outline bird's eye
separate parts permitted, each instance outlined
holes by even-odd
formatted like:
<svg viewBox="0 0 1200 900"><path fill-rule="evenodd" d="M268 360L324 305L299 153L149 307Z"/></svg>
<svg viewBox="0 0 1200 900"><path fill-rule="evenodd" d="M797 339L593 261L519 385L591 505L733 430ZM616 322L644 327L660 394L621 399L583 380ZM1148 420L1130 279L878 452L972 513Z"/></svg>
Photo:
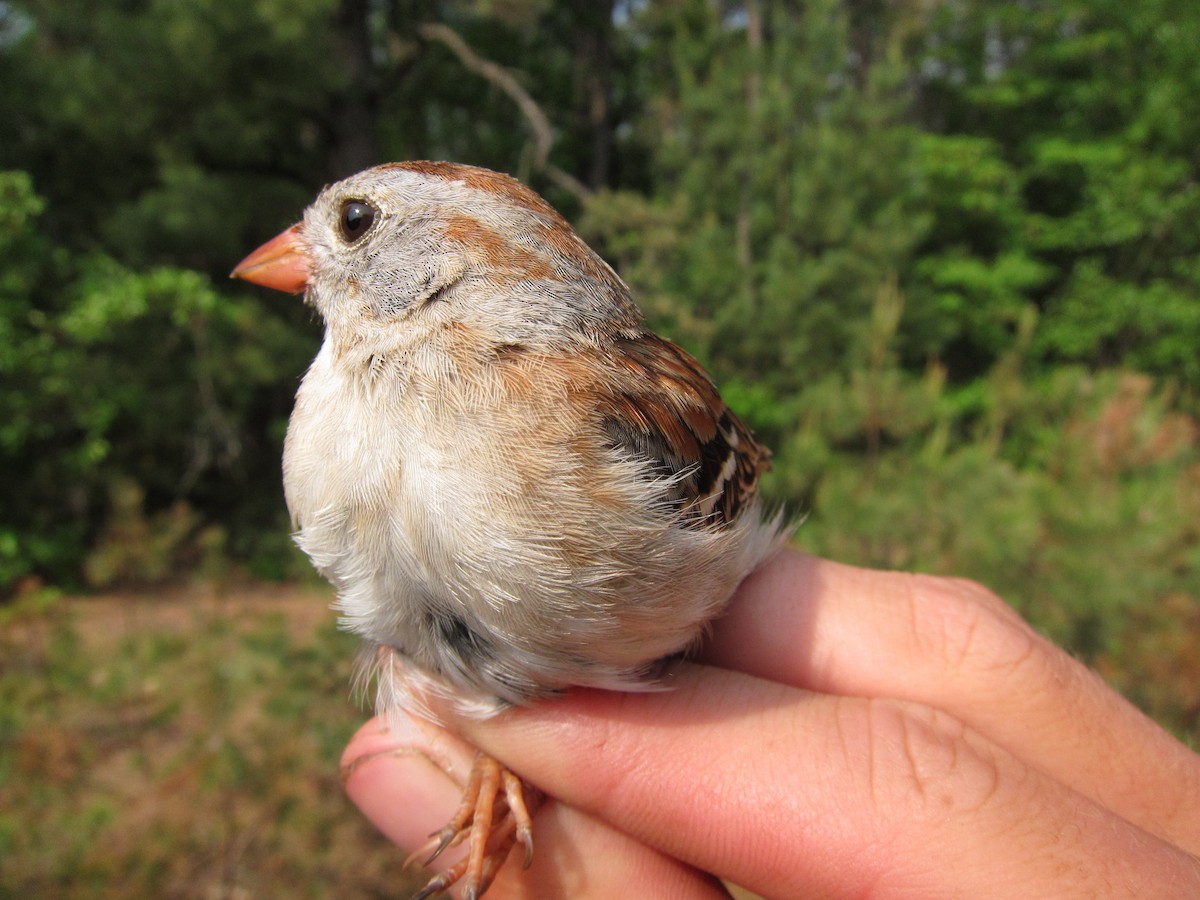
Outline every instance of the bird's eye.
<svg viewBox="0 0 1200 900"><path fill-rule="evenodd" d="M376 219L377 213L374 207L362 200L346 200L341 207L338 225L341 236L347 243L351 243L359 239L368 232Z"/></svg>

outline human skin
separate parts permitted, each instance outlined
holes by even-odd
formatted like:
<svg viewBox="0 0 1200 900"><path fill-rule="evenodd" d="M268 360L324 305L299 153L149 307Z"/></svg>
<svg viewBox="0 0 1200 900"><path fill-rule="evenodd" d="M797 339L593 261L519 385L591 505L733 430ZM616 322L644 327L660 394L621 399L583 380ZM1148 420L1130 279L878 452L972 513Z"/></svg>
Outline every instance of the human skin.
<svg viewBox="0 0 1200 900"><path fill-rule="evenodd" d="M354 736L343 757L346 793L387 836L414 852L453 814L476 746L555 797L536 815L534 865L522 871L515 856L503 868L487 897L728 897L715 875L768 897L1200 897L1200 759L1104 684L1096 675L1039 635L1001 600L974 582L854 568L786 550L748 578L695 661L674 666L663 679L668 690L632 694L582 690L484 721L445 720L449 731L419 719L371 720ZM449 851L434 868L456 861Z"/></svg>

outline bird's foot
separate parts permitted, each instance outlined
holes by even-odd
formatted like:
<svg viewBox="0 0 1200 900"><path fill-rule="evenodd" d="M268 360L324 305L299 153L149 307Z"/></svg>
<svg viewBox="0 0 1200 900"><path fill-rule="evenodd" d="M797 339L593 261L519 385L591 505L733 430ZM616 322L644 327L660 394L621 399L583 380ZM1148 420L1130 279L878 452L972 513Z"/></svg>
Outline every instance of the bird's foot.
<svg viewBox="0 0 1200 900"><path fill-rule="evenodd" d="M460 884L463 900L476 900L485 892L515 844L524 847L524 866L529 867L533 852L531 810L535 811L545 798L537 790L524 784L518 776L506 769L495 759L480 752L475 757L460 805L446 826L431 835L432 853L424 862L431 863L445 850L466 841L468 845L467 856L450 868L434 877L412 899L423 900L456 884Z"/></svg>

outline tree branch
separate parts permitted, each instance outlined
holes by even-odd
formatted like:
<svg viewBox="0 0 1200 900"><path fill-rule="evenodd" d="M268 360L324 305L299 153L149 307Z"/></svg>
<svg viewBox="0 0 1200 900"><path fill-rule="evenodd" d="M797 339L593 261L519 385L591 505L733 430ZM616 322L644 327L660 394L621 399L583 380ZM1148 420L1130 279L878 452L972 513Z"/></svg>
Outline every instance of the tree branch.
<svg viewBox="0 0 1200 900"><path fill-rule="evenodd" d="M427 23L417 27L418 36L426 40L442 43L453 53L466 69L480 76L499 89L514 101L533 132L535 163L555 184L583 201L591 196L592 191L578 179L549 162L549 154L554 141L553 129L548 118L537 103L512 74L497 64L478 55L454 30L441 23Z"/></svg>

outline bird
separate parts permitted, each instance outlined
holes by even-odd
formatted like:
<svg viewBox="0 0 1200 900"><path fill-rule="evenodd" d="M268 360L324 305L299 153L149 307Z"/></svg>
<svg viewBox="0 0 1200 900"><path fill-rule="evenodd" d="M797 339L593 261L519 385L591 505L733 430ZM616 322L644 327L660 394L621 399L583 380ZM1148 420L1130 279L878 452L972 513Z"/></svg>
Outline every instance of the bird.
<svg viewBox="0 0 1200 900"><path fill-rule="evenodd" d="M378 713L401 709L437 720L440 708L467 717L486 717L581 686L619 691L660 690L662 666L695 647L743 579L787 541L790 526L758 496L771 455L723 400L710 375L688 352L649 329L625 282L538 193L508 175L458 162L410 161L375 166L324 188L297 223L249 254L231 276L303 297L324 323L324 338L296 393L283 451L284 492L297 544L335 588L341 626L363 638L361 675L374 681ZM466 898L481 896L516 843L532 858L532 821L541 793L482 752L476 758L458 812L433 837L434 853L467 840L469 854L418 894L422 898L456 883Z"/></svg>

